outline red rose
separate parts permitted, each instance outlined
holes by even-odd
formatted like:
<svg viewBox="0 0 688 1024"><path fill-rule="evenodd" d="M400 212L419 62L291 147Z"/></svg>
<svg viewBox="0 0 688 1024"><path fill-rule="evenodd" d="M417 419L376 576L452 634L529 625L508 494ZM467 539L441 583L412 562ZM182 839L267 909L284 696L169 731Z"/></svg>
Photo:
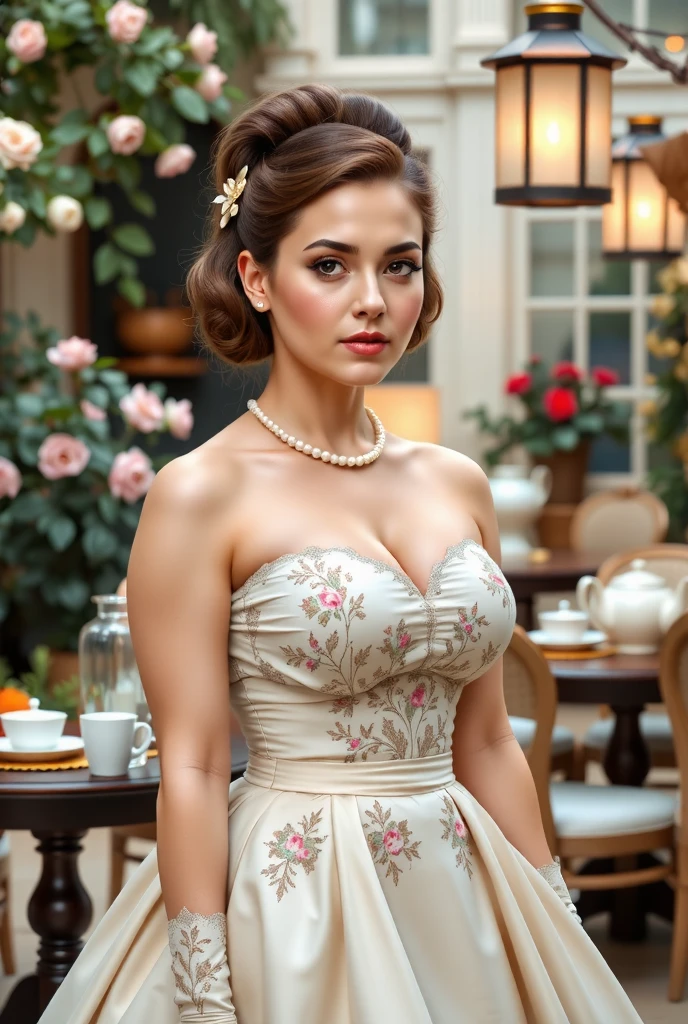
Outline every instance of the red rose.
<svg viewBox="0 0 688 1024"><path fill-rule="evenodd" d="M571 391L565 388L557 387L552 387L547 390L543 397L543 404L546 412L550 419L555 422L559 422L567 420L574 416L578 410L578 405L576 397Z"/></svg>
<svg viewBox="0 0 688 1024"><path fill-rule="evenodd" d="M594 382L600 387L604 387L617 384L619 381L619 376L617 372L609 368L603 367L594 367L591 371L591 376Z"/></svg>
<svg viewBox="0 0 688 1024"><path fill-rule="evenodd" d="M580 381L583 376L583 371L573 363L569 361L562 361L554 365L552 372L552 378L557 380Z"/></svg>
<svg viewBox="0 0 688 1024"><path fill-rule="evenodd" d="M532 384L532 374L525 372L521 372L512 375L507 379L505 387L505 394L520 395L527 393L530 389Z"/></svg>

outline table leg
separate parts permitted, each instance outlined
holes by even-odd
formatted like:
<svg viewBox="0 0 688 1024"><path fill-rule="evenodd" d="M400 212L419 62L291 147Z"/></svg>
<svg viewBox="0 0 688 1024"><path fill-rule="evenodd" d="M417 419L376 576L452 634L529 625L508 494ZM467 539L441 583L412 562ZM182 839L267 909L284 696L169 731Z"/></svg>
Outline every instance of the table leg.
<svg viewBox="0 0 688 1024"><path fill-rule="evenodd" d="M610 782L619 785L642 786L651 766L650 754L640 729L640 716L643 706L629 707L612 706L615 716L614 729L604 756L603 765Z"/></svg>

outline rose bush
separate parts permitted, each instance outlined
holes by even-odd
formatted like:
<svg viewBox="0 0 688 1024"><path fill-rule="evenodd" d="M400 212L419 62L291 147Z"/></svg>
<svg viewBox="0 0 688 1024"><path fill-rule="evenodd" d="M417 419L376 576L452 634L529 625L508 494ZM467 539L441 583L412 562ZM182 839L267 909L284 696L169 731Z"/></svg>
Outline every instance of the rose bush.
<svg viewBox="0 0 688 1024"><path fill-rule="evenodd" d="M194 425L190 400L167 398L165 387L160 383L129 385L126 374L113 368L117 359L99 358L97 348L90 340L76 337L59 340L54 330L43 328L33 313L24 321L8 312L0 338L0 623L12 614L22 627L43 629L40 639L58 647L74 648L80 626L92 616L91 594L115 592L127 568L129 553L142 502L158 470L171 456L151 456L145 449L157 445L163 433L187 440Z"/></svg>

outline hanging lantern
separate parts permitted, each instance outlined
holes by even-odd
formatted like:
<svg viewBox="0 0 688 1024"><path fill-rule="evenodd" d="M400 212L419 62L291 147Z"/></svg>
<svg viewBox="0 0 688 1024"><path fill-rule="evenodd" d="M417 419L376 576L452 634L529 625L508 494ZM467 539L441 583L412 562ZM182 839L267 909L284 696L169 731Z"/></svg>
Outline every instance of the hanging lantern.
<svg viewBox="0 0 688 1024"><path fill-rule="evenodd" d="M496 203L529 206L601 205L611 200L611 70L624 66L627 62L581 32L580 21L584 6L579 3L545 3L527 5L528 31L480 63L496 71Z"/></svg>
<svg viewBox="0 0 688 1024"><path fill-rule="evenodd" d="M613 200L603 208L602 233L603 255L608 258L631 259L671 259L683 253L686 234L686 217L676 200L672 199L643 157L642 148L666 140L661 130L661 117L645 115L629 118L629 132L615 141L612 150L612 178Z"/></svg>

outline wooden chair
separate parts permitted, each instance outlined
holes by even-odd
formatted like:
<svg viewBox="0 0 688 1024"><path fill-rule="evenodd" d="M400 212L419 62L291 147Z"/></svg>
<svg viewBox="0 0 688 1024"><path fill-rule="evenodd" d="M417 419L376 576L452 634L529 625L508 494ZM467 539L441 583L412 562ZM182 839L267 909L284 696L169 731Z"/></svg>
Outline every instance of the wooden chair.
<svg viewBox="0 0 688 1024"><path fill-rule="evenodd" d="M668 998L672 1001L682 1000L688 966L688 614L683 616L672 625L663 642L660 658L660 688L673 726L677 761L680 774L680 795L681 801L676 830L676 845L675 874L671 880L675 890L675 904Z"/></svg>
<svg viewBox="0 0 688 1024"><path fill-rule="evenodd" d="M619 553L606 559L598 569L597 576L605 586L613 577L627 571L634 559L644 559L648 570L664 577L671 586L676 585L683 576L688 574L688 545L678 544L658 544ZM640 718L641 732L650 752L651 766L659 768L676 768L676 761L671 722L668 715L657 712L644 712ZM602 763L613 729L613 721L608 710L589 728L584 737L582 757L585 767L589 761Z"/></svg>
<svg viewBox="0 0 688 1024"><path fill-rule="evenodd" d="M628 860L641 854L674 848L674 824L676 801L672 795L643 787L595 786L577 782L549 782L546 737L550 736L556 702L556 684L546 659L538 648L518 626L505 657L505 694L508 708L510 691L517 685L522 700L530 699L534 715L541 715L533 745L527 755L538 793L545 830L552 853L560 856L565 880L569 887L580 890L607 890L649 884L673 875L672 864L661 863L642 868L628 867ZM571 869L572 862L577 859L614 858L620 869L608 874L581 874ZM514 681L513 668L515 658L518 666L518 677Z"/></svg>
<svg viewBox="0 0 688 1024"><path fill-rule="evenodd" d="M157 831L156 822L138 825L112 827L111 832L111 847L110 852L111 862L109 903L113 903L122 888L126 862L140 864L146 856L127 849L127 841L134 838L157 842Z"/></svg>
<svg viewBox="0 0 688 1024"><path fill-rule="evenodd" d="M5 974L11 975L16 973L16 965L11 922L10 877L10 848L9 835L3 831L0 835L0 957Z"/></svg>
<svg viewBox="0 0 688 1024"><path fill-rule="evenodd" d="M658 497L648 491L635 488L621 488L592 495L578 504L572 517L570 530L571 546L574 550L597 553L603 555L613 555L624 549L660 543L665 539L669 524L668 508Z"/></svg>

